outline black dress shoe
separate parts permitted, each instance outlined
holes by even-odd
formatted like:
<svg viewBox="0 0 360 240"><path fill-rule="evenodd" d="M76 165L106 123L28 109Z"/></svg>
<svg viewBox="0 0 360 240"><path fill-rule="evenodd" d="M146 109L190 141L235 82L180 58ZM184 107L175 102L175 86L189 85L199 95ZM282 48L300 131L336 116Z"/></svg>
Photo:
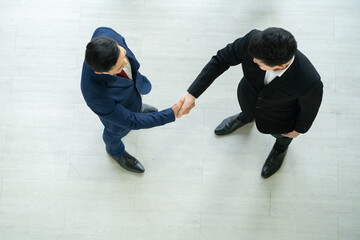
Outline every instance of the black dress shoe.
<svg viewBox="0 0 360 240"><path fill-rule="evenodd" d="M216 135L225 135L229 134L233 132L239 128L243 126L248 123L242 121L240 117L241 114L237 114L223 120L216 128L214 131Z"/></svg>
<svg viewBox="0 0 360 240"><path fill-rule="evenodd" d="M278 151L273 148L270 153L265 162L262 169L261 175L263 178L267 178L271 176L279 170L283 162L283 160L286 154L287 150L286 150L282 152Z"/></svg>
<svg viewBox="0 0 360 240"><path fill-rule="evenodd" d="M145 113L158 112L158 109L157 108L147 104L144 103L142 104L141 113Z"/></svg>
<svg viewBox="0 0 360 240"><path fill-rule="evenodd" d="M143 173L145 170L142 164L134 157L125 151L123 155L118 157L110 154L107 149L106 150L108 153L110 155L125 169L132 172L139 173Z"/></svg>

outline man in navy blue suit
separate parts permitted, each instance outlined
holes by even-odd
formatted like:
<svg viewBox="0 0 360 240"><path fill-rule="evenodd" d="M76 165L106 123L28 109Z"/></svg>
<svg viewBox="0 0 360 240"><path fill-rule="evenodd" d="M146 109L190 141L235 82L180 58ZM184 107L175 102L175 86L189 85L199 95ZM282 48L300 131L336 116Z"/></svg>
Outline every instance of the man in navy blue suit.
<svg viewBox="0 0 360 240"><path fill-rule="evenodd" d="M106 150L122 167L130 171L138 173L144 173L144 168L138 160L125 151L125 147L121 139L125 136L132 130L150 128L175 121L175 117L180 109L183 102L182 100L177 103L172 107L159 112L156 108L142 103L142 99L141 95L148 94L151 89L151 84L147 78L138 71L140 65L134 55L128 47L123 37L112 29L104 27L101 27L95 30L91 40L87 45L82 72L81 85L82 94L87 104L92 111L97 114L104 126L103 139L106 146Z"/></svg>

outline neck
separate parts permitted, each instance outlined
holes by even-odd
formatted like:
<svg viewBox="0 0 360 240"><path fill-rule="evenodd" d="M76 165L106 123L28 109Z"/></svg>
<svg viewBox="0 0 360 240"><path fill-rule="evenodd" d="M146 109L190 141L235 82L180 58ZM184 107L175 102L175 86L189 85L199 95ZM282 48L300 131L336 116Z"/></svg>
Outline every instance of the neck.
<svg viewBox="0 0 360 240"><path fill-rule="evenodd" d="M274 71L277 71L282 70L286 68L291 64L292 60L292 58L290 61L285 64L282 65L277 68L274 69Z"/></svg>

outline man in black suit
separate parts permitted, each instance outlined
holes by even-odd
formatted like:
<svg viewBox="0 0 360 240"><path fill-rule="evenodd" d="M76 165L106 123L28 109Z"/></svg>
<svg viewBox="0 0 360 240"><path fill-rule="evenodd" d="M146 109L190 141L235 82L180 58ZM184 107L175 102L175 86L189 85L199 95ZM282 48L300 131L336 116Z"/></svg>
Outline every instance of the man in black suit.
<svg viewBox="0 0 360 240"><path fill-rule="evenodd" d="M318 73L307 57L297 50L297 42L291 33L281 28L269 28L262 31L254 30L218 51L204 68L188 89L188 93L185 97L185 101L178 115L179 118L185 110L189 111L197 98L208 88L215 79L230 67L241 63L244 75L238 86L237 93L238 99L242 112L223 120L215 130L215 135L224 135L232 133L237 129L255 120L257 128L260 132L274 136L276 141L262 168L261 177L267 178L274 174L281 166L289 145L293 139L309 130L316 116L322 100L323 86Z"/></svg>

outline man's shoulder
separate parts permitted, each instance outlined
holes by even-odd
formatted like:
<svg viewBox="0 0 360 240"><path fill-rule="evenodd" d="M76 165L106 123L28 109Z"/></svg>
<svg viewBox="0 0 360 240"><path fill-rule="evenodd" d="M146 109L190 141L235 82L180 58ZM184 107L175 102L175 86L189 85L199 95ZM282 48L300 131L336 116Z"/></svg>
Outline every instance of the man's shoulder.
<svg viewBox="0 0 360 240"><path fill-rule="evenodd" d="M245 38L249 40L255 35L261 32L260 30L256 29L252 29L252 30L248 32L248 33L244 35L244 39Z"/></svg>
<svg viewBox="0 0 360 240"><path fill-rule="evenodd" d="M295 72L296 74L294 80L295 78L294 86L299 90L307 91L313 88L318 85L322 85L321 77L319 73L318 73L316 69L310 61L303 53L298 50L296 54L295 58L297 62Z"/></svg>
<svg viewBox="0 0 360 240"><path fill-rule="evenodd" d="M84 60L81 78L81 90L85 99L86 100L90 99L97 95L99 95L99 90L103 87L100 83L100 78L99 80L100 75L94 73L94 71L89 67L85 61Z"/></svg>
<svg viewBox="0 0 360 240"><path fill-rule="evenodd" d="M262 31L257 29L252 29L252 30L248 32L248 34L253 35L254 35L258 33Z"/></svg>
<svg viewBox="0 0 360 240"><path fill-rule="evenodd" d="M234 41L235 45L237 45L238 49L239 49L243 50L244 48L247 49L248 45L249 45L252 38L261 31L257 29L253 29L241 37L240 37Z"/></svg>
<svg viewBox="0 0 360 240"><path fill-rule="evenodd" d="M123 37L117 32L113 29L108 27L98 27L94 32L92 38L92 39L100 37L107 37L115 40L119 42L119 40L123 41Z"/></svg>
<svg viewBox="0 0 360 240"><path fill-rule="evenodd" d="M96 28L93 34L97 36L100 35L107 34L111 34L113 33L118 34L115 30L109 27L99 27L97 28Z"/></svg>
<svg viewBox="0 0 360 240"><path fill-rule="evenodd" d="M309 59L301 52L298 50L296 54L296 58L297 58L299 63L298 66L299 66L298 73L303 76L305 75L308 79L319 80L320 80L320 76L316 69Z"/></svg>

